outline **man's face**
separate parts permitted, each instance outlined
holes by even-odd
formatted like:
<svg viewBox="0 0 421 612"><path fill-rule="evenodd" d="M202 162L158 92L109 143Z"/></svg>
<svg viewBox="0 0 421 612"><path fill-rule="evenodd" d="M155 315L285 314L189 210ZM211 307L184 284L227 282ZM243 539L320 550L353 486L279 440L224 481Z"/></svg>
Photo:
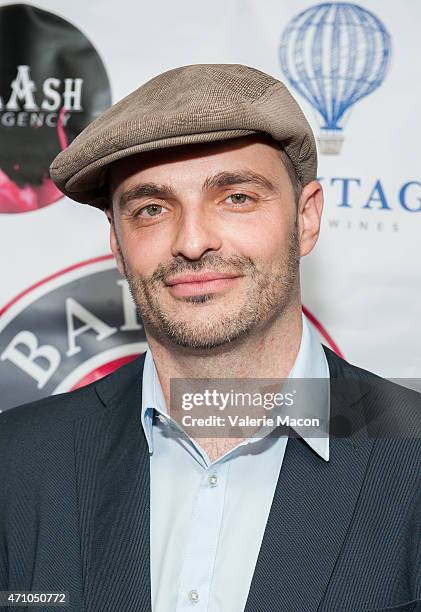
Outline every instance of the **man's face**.
<svg viewBox="0 0 421 612"><path fill-rule="evenodd" d="M266 138L249 137L222 142L166 149L132 156L113 164L111 171L113 214L108 213L111 221L111 245L120 270L126 277L147 331L165 342L195 349L211 349L245 337L281 315L299 296L299 261L302 250L299 239L303 229L299 220L292 185L277 149Z"/></svg>

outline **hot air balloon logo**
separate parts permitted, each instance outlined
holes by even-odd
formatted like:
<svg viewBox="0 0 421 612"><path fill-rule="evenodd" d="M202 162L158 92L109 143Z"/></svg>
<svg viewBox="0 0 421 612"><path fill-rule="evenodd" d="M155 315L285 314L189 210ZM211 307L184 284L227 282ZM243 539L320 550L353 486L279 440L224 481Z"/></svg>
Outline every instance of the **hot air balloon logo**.
<svg viewBox="0 0 421 612"><path fill-rule="evenodd" d="M329 2L313 6L305 10L292 19L282 34L280 48L280 64L286 79L293 89L306 99L316 111L320 128L318 140L320 152L324 154L339 154L344 140L344 128L352 106L378 88L383 82L389 66L391 54L391 43L390 36L381 20L371 12L356 4L340 2Z"/></svg>

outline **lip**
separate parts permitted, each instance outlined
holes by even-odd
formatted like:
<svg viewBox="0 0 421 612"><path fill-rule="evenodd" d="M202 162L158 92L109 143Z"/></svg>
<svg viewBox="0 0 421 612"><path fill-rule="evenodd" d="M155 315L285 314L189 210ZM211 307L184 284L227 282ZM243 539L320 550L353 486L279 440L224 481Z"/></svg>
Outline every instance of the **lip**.
<svg viewBox="0 0 421 612"><path fill-rule="evenodd" d="M177 276L166 282L173 297L182 297L220 292L232 286L241 275L212 272L205 272L200 274L190 274Z"/></svg>
<svg viewBox="0 0 421 612"><path fill-rule="evenodd" d="M211 272L206 272L199 274L190 274L177 276L170 280L166 282L167 285L172 286L180 284L193 283L199 283L217 280L222 279L230 279L239 277L239 274L234 274Z"/></svg>

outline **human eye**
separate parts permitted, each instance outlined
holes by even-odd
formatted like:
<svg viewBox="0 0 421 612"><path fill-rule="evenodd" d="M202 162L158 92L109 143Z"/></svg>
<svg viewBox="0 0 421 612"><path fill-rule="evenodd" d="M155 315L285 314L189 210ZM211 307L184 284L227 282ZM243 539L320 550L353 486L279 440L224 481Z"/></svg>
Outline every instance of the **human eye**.
<svg viewBox="0 0 421 612"><path fill-rule="evenodd" d="M156 218L163 215L161 213L166 210L161 204L152 203L145 206L140 209L135 213L135 217L147 220Z"/></svg>
<svg viewBox="0 0 421 612"><path fill-rule="evenodd" d="M249 205L249 204L254 202L253 198L245 194L241 193L233 193L235 194L230 194L225 200L229 203L234 205L234 208L240 208Z"/></svg>

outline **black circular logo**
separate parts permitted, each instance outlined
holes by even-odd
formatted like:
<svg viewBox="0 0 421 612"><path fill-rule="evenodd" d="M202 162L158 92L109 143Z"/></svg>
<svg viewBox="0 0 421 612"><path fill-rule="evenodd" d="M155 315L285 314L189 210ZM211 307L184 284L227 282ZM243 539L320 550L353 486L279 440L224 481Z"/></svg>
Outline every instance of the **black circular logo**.
<svg viewBox="0 0 421 612"><path fill-rule="evenodd" d="M16 213L32 211L48 205L63 197L49 177L48 171L51 161L63 149L94 119L111 105L109 81L102 61L92 44L83 33L64 19L44 10L24 4L13 4L0 8L0 213Z"/></svg>

